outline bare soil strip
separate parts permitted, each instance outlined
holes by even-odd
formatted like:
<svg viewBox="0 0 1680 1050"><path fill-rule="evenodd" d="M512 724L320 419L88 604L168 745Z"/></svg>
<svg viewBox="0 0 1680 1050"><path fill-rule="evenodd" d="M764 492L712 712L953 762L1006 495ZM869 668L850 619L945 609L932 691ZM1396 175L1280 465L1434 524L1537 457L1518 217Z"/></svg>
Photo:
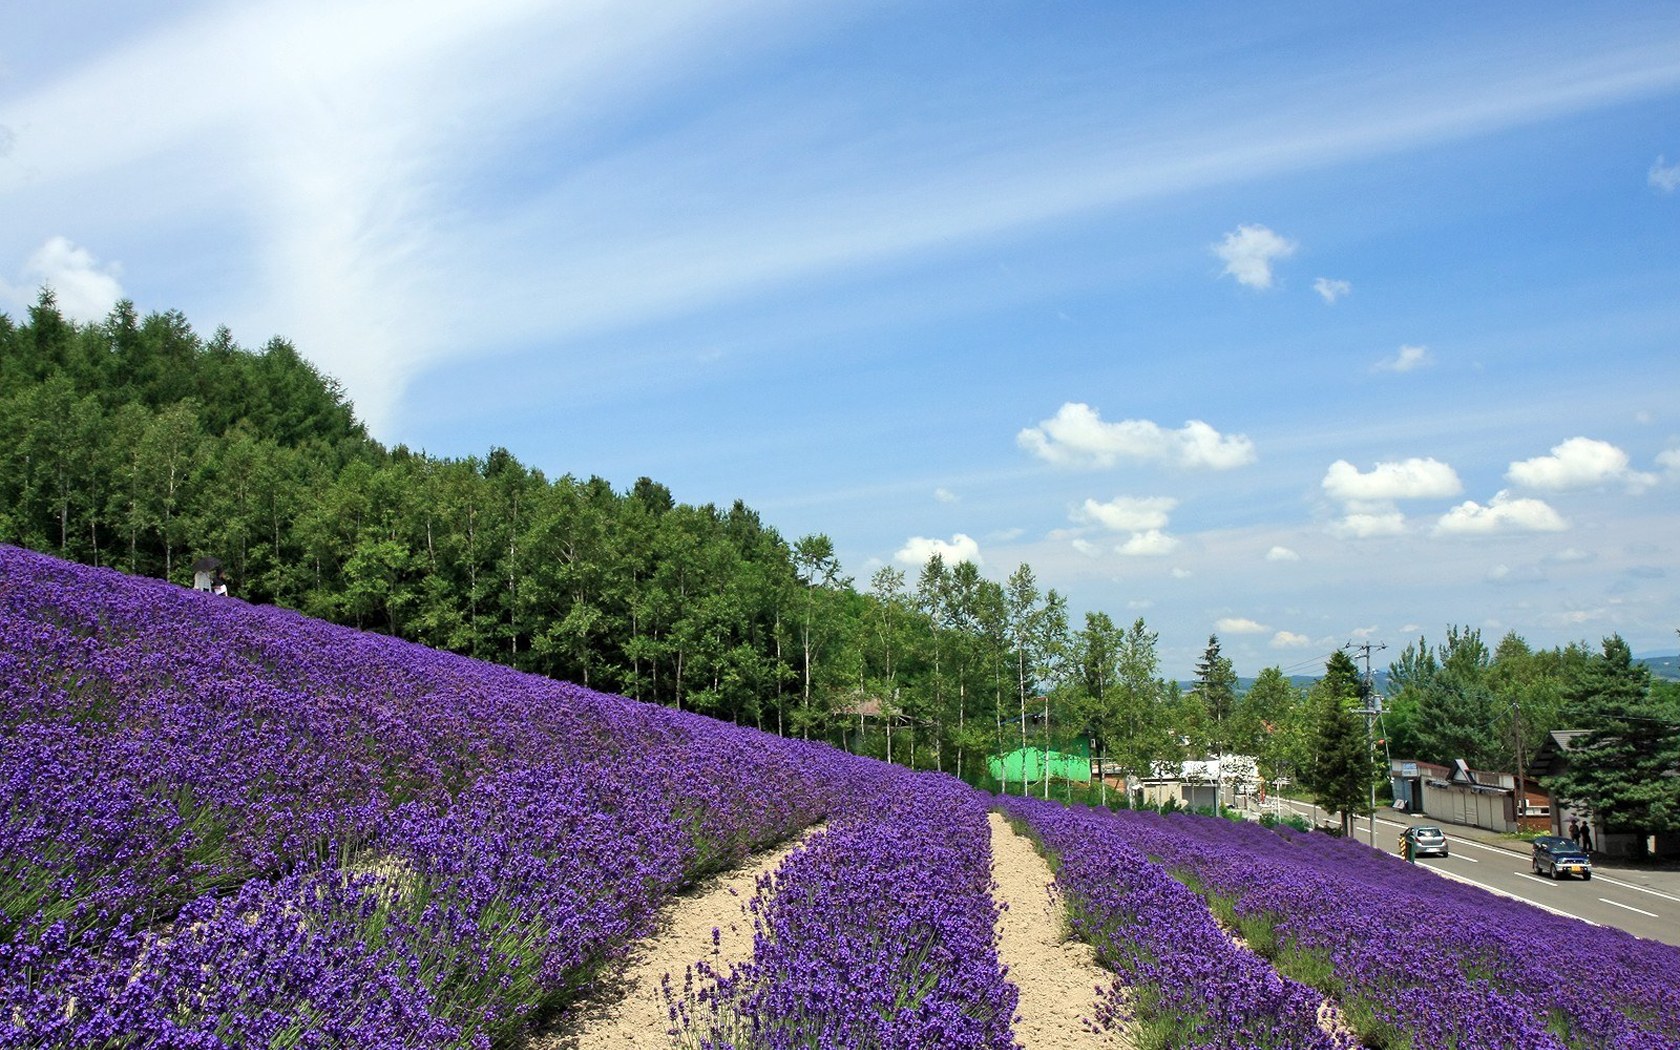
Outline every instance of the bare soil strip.
<svg viewBox="0 0 1680 1050"><path fill-rule="evenodd" d="M999 954L1020 994L1014 1030L1017 1041L1027 1050L1079 1050L1095 1048L1132 1050L1136 1044L1129 1032L1093 1033L1084 1021L1095 1014L1098 987L1109 988L1115 976L1097 964L1094 949L1067 934L1062 900L1055 891L1052 871L1027 838L1016 833L999 813L991 813L992 873L997 901L1006 907L999 919Z"/></svg>
<svg viewBox="0 0 1680 1050"><path fill-rule="evenodd" d="M717 876L661 908L657 924L659 932L637 944L592 997L575 1005L561 1029L531 1040L528 1050L669 1050L674 1044L668 1033L670 1023L661 980L669 973L673 990L681 994L685 969L702 960L720 970L751 957L753 942L752 922L745 909L755 893L757 878L774 870L801 842L821 829L820 825L782 847L750 857L745 866Z"/></svg>

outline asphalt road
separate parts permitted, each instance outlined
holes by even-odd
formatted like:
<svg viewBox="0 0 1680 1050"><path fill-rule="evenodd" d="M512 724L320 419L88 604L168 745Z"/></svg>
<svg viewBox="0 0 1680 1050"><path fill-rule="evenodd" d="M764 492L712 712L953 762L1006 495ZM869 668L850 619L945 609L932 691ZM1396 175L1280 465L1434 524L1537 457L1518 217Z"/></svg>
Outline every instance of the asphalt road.
<svg viewBox="0 0 1680 1050"><path fill-rule="evenodd" d="M1596 865L1591 881L1568 877L1557 881L1532 874L1529 853L1478 838L1477 830L1420 817L1414 820L1393 810L1379 811L1375 819L1375 845L1387 852L1396 854L1399 832L1411 824L1435 824L1447 834L1450 856L1418 858L1417 864L1442 876L1473 884L1558 914L1625 930L1638 936L1680 946L1680 873L1632 868L1604 868ZM1329 822L1326 812L1304 803L1285 803L1310 820ZM1355 832L1360 841L1370 843L1369 819L1358 819ZM1478 833L1492 840L1491 833Z"/></svg>

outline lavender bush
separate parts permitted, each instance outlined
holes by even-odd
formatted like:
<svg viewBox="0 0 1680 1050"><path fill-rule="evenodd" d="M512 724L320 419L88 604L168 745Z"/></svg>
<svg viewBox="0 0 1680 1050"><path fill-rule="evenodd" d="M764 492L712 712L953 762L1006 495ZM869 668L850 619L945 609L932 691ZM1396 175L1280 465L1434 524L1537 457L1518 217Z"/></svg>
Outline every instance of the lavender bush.
<svg viewBox="0 0 1680 1050"><path fill-rule="evenodd" d="M1671 977L1680 971L1680 950L1613 929L1593 926L1437 876L1354 841L1215 819L1134 812L1109 817L1137 847L1198 885L1279 967L1336 998L1368 1047L1465 1049L1536 1048L1677 1050L1680 1046L1680 994Z"/></svg>
<svg viewBox="0 0 1680 1050"><path fill-rule="evenodd" d="M1145 1048L1182 1048L1188 1050L1343 1048L1350 1042L1319 1027L1320 993L1278 974L1268 962L1234 942L1217 924L1202 899L1151 861L1131 843L1127 827L1106 812L1024 798L1001 797L998 808L1021 825L1052 855L1058 885L1066 899L1073 933L1097 949L1099 961L1116 971L1124 987L1109 987L1094 1023L1107 1029L1128 1022L1137 1024Z"/></svg>
<svg viewBox="0 0 1680 1050"><path fill-rule="evenodd" d="M564 1005L632 938L646 932L658 901L697 878L798 831L842 806L860 762L821 746L784 740L265 609L0 546L0 1004L0 1047L263 1046L477 1047L507 1042Z"/></svg>
<svg viewBox="0 0 1680 1050"><path fill-rule="evenodd" d="M984 798L950 778L883 772L879 781L859 787L860 815L846 816L791 855L776 872L760 880L759 894L751 903L755 937L752 959L719 972L702 966L698 989L691 973L683 997L670 989L677 1032L687 1046L708 1050L788 1050L795 1047L873 1048L887 1050L940 1047L998 1050L1015 1047L1010 1028L1018 992L1005 978L996 954L996 909L990 894L989 835Z"/></svg>

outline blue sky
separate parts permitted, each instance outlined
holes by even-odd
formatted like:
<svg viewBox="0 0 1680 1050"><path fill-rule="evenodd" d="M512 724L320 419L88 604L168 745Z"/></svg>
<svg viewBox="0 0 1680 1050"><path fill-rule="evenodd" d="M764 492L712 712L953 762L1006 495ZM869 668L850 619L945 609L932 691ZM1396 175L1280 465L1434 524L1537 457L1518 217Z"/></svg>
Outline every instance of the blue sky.
<svg viewBox="0 0 1680 1050"><path fill-rule="evenodd" d="M1158 630L1167 672L1184 675L1213 631L1244 676L1272 664L1310 673L1344 641L1404 643L1460 623L1549 645L1622 633L1638 652L1676 650L1680 496L1680 8L1622 4L1613 20L1578 5L1438 6L1031 3L477 2L62 3L0 9L0 309L17 314L47 282L73 315L98 319L119 294L257 347L277 333L342 382L379 439L456 457L503 445L552 476L655 477L687 503L746 501L788 538L825 531L860 585L882 564L914 571L929 551L973 559L999 580L1024 560L1072 605Z"/></svg>

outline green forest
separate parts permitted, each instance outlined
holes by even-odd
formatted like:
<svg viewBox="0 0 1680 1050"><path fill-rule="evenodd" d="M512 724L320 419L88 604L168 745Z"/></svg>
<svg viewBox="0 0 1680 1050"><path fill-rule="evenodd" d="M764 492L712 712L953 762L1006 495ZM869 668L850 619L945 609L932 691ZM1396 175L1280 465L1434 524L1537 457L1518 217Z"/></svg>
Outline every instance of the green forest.
<svg viewBox="0 0 1680 1050"><path fill-rule="evenodd" d="M1345 652L1333 653L1318 684L1304 690L1276 667L1259 669L1246 688L1212 636L1190 683L1162 676L1154 631L1095 611L1070 624L1066 596L1042 588L1025 564L999 584L968 563L933 560L912 575L885 566L863 582L847 576L827 535L784 538L748 506L685 505L647 476L622 489L601 478L549 477L502 448L459 460L383 445L369 436L342 389L279 337L254 351L236 345L225 327L203 339L178 311L139 316L126 300L99 323L72 323L44 290L25 318L0 318L0 541L77 561L189 584L195 558L221 558L234 595L533 672L789 735L820 738L892 761L984 780L989 756L1024 747L1061 748L1078 739L1126 771L1227 750L1259 755L1266 775L1323 780L1330 723L1365 743L1365 725L1341 716L1362 704L1369 682ZM1680 725L1680 691L1634 662L1620 637L1536 651L1515 633L1488 641L1475 629L1449 626L1438 643L1416 638L1388 667L1389 699L1378 730L1387 755L1510 771L1554 729L1607 725ZM1671 764L1665 751L1638 760Z"/></svg>

